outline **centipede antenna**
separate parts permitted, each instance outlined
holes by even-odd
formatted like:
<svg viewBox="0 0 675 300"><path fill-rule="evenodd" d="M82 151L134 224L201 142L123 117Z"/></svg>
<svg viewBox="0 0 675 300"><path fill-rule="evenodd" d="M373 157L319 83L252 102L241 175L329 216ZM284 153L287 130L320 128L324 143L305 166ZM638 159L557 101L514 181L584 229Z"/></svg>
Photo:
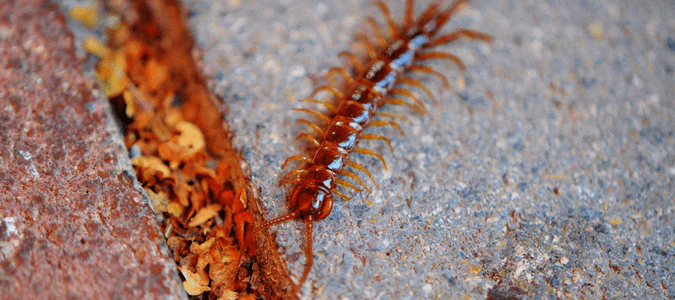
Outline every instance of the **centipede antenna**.
<svg viewBox="0 0 675 300"><path fill-rule="evenodd" d="M313 225L311 216L305 217L306 229L306 235L305 233L306 240L306 246L305 250L306 262L303 272L302 276L296 287L294 294L296 294L300 291L306 280L313 264L312 236L313 232Z"/></svg>
<svg viewBox="0 0 675 300"><path fill-rule="evenodd" d="M254 229L253 234L254 236L261 230L268 227L281 223L295 219L299 218L299 212L295 211L290 213L265 222Z"/></svg>

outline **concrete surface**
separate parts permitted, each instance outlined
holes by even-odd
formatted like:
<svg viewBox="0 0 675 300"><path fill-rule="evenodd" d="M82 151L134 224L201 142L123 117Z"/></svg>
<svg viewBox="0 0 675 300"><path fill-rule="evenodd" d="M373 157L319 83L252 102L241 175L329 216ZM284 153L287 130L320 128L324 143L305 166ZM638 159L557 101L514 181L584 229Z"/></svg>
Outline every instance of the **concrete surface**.
<svg viewBox="0 0 675 300"><path fill-rule="evenodd" d="M643 298L662 299L675 297L675 153L674 119L675 115L675 4L671 1L595 1L475 0L445 28L464 27L487 32L497 38L493 45L477 42L460 42L446 48L463 59L468 69L463 73L450 63L434 62L434 67L449 77L454 88L444 91L435 77L420 77L442 102L441 108L427 101L431 114L400 123L406 133L404 137L389 129L370 129L391 138L394 154L378 142L369 147L382 152L390 168L386 172L374 158L354 158L372 171L379 186L372 194L360 193L349 202L337 201L330 217L315 224L315 264L302 291L306 298L329 299L514 298ZM379 14L370 1L325 1L295 0L223 1L185 0L197 42L204 51L204 62L216 93L222 96L230 107L227 118L236 135L235 144L243 153L271 218L287 211L285 196L289 189L276 185L285 172L278 168L286 157L302 152L303 147L293 138L305 128L293 120L304 115L290 109L303 106L297 100L307 96L329 67L341 64L336 53L349 49L366 16ZM276 226L283 257L297 281L304 265L302 227L300 221ZM400 21L402 1L386 1ZM418 1L418 12L429 1Z"/></svg>
<svg viewBox="0 0 675 300"><path fill-rule="evenodd" d="M107 113L107 101L104 96L93 89L95 83L84 73L81 63L75 56L75 40L57 6L42 1L20 0L0 2L0 116L0 259L0 299L177 299L186 298L175 267L148 203L136 181L114 120Z"/></svg>

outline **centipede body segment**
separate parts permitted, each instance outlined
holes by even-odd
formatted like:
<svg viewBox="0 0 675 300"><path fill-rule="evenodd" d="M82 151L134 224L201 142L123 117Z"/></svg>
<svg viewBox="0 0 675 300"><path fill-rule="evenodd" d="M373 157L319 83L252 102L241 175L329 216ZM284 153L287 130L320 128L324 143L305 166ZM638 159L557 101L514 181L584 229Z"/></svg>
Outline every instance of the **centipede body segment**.
<svg viewBox="0 0 675 300"><path fill-rule="evenodd" d="M356 54L344 51L339 54L351 63L351 70L335 67L329 70L328 75L340 76L344 84L340 87L318 86L305 102L318 103L326 107L327 113L312 109L304 108L295 109L315 116L316 122L300 118L299 122L307 125L312 131L300 134L298 138L308 140L310 147L306 154L289 157L283 165L296 161L301 163L298 168L287 173L279 184L293 184L294 188L289 197L290 213L262 223L254 231L254 235L262 229L283 222L295 219L303 219L306 229L306 244L305 253L307 261L301 278L296 288L296 294L307 278L313 264L312 239L313 222L327 217L331 212L335 196L349 200L344 190L349 189L357 192L370 189L354 171L364 172L377 187L374 177L365 167L349 159L350 154L354 153L376 157L386 167L385 159L376 151L358 147L359 140L379 140L391 147L390 139L378 134L364 132L368 127L391 126L402 131L400 127L393 119L406 118L395 114L379 111L383 105L399 105L406 106L421 114L427 113L423 102L405 87L415 88L427 95L432 101L437 102L431 91L420 81L409 76L413 73L423 73L437 77L448 87L448 80L444 75L430 67L418 63L430 60L450 60L463 70L465 66L457 56L444 52L430 50L437 46L447 44L461 38L491 41L492 37L487 34L468 29L458 29L447 34L439 35L441 29L467 0L458 0L443 9L442 1L434 1L415 19L413 10L415 0L407 0L402 25L397 25L383 1L374 2L384 15L386 32L373 18L367 18L366 23L372 28L373 38L360 33L356 37L364 45L366 60L360 60ZM314 96L328 93L333 102L321 101Z"/></svg>

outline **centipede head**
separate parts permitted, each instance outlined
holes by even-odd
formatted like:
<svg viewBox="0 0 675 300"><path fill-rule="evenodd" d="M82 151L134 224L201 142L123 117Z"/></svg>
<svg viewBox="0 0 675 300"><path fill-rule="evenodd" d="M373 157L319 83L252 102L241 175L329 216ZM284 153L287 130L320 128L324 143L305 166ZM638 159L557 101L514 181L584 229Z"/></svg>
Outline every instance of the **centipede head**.
<svg viewBox="0 0 675 300"><path fill-rule="evenodd" d="M263 229L277 224L296 219L303 219L306 226L305 236L306 240L305 255L307 260L300 280L296 286L294 293L298 293L306 280L313 264L312 237L313 225L313 221L326 218L331 213L333 202L333 196L331 192L319 185L309 182L296 187L289 200L290 207L292 211L287 214L265 222L257 227L253 232L253 236Z"/></svg>
<svg viewBox="0 0 675 300"><path fill-rule="evenodd" d="M320 186L311 183L304 185L298 186L294 191L290 199L290 206L293 210L298 211L301 217L311 216L313 220L324 219L330 214L333 204L333 196L331 192Z"/></svg>

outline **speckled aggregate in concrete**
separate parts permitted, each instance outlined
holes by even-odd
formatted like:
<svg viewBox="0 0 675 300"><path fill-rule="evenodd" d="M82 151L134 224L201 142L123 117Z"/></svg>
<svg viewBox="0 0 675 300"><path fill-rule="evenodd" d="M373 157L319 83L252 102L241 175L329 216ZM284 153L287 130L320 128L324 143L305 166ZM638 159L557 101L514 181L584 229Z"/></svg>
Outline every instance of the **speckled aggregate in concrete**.
<svg viewBox="0 0 675 300"><path fill-rule="evenodd" d="M454 89L444 91L436 77L419 77L442 101L442 107L429 103L430 115L411 117L411 123L402 122L405 137L388 128L371 130L391 138L394 154L377 141L368 146L382 152L390 168L386 172L374 158L354 158L373 172L380 187L346 202L338 200L330 217L315 224L315 264L302 293L309 299L356 299L483 298L510 294L533 298L675 298L675 138L674 134L675 102L675 4L671 1L554 1L476 0L456 16L445 32L463 26L492 34L497 40L491 45L480 42L459 42L446 48L463 59L468 69L463 73L450 63L436 62L432 66L450 78ZM225 1L185 0L197 42L204 51L206 70L215 90L230 106L226 117L236 135L235 143L249 164L250 173L272 218L287 211L285 197L288 189L276 185L284 173L279 167L286 157L302 152L302 145L293 138L305 128L293 121L304 114L292 111L329 67L341 64L336 53L349 49L366 16L378 14L370 1L327 1L293 0ZM278 240L291 273L298 279L306 258L302 255L303 227L297 222L277 226ZM388 1L393 13L400 19L403 1ZM418 0L418 11L428 3Z"/></svg>

